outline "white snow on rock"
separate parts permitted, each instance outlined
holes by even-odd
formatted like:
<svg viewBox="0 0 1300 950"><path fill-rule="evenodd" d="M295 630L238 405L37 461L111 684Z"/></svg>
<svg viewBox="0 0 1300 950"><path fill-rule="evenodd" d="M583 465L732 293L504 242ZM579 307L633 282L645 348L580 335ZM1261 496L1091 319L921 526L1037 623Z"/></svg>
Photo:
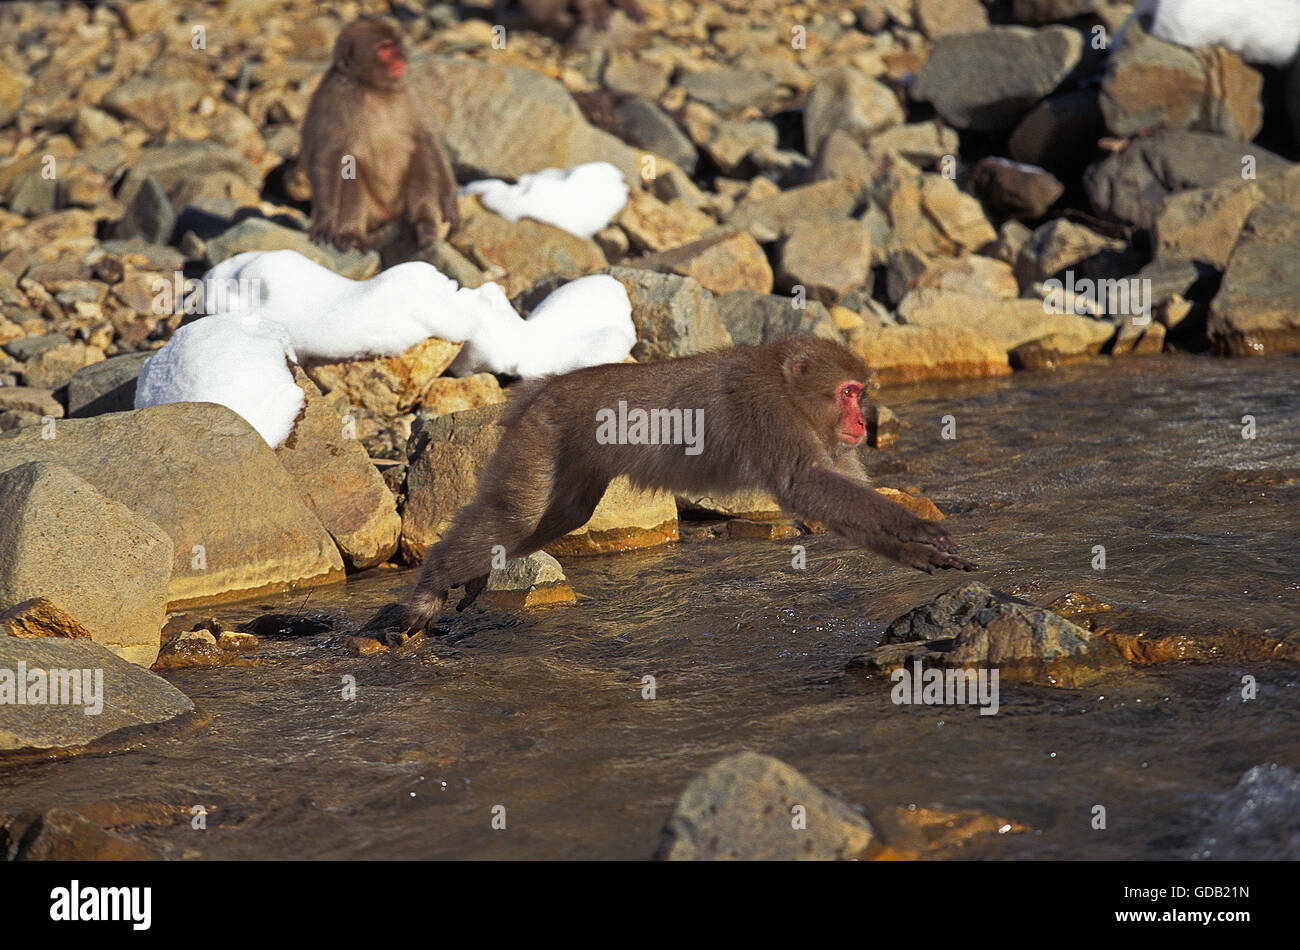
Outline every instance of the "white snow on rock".
<svg viewBox="0 0 1300 950"><path fill-rule="evenodd" d="M1144 0L1139 0L1132 17L1154 14L1150 33L1158 38L1187 47L1219 45L1239 54L1249 62L1285 66L1294 59L1300 44L1300 0Z"/></svg>
<svg viewBox="0 0 1300 950"><path fill-rule="evenodd" d="M625 205L628 197L628 186L621 172L609 162L592 162L567 170L552 168L521 176L514 185L499 179L481 180L467 184L460 191L464 194L479 194L484 206L513 222L528 217L563 229L580 237L589 238L611 222Z"/></svg>
<svg viewBox="0 0 1300 950"><path fill-rule="evenodd" d="M332 361L397 355L431 336L466 344L450 370L457 375L485 372L534 377L625 359L636 340L630 302L622 285L609 275L592 275L569 282L546 297L526 321L516 312L499 286L492 282L475 289L463 288L424 261L399 264L363 282L343 277L291 250L245 252L215 266L204 276L205 300L222 300L223 310L183 326L142 367L135 398L135 408L182 401L205 401L223 404L245 418L273 448L286 440L304 400L286 361L315 360Z"/></svg>

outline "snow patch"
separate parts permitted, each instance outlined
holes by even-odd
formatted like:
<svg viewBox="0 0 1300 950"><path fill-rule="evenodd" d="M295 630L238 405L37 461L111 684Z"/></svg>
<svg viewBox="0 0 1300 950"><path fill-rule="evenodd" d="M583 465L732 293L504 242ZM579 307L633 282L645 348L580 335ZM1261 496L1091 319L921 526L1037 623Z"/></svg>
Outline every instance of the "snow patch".
<svg viewBox="0 0 1300 950"><path fill-rule="evenodd" d="M626 204L629 190L622 173L609 162L594 162L576 166L568 170L552 168L521 176L514 185L499 179L481 180L464 185L460 193L480 195L483 206L514 222L526 217L561 228L582 238L589 238L610 223Z"/></svg>
<svg viewBox="0 0 1300 950"><path fill-rule="evenodd" d="M534 377L625 359L636 341L630 301L621 283L606 274L572 280L547 296L526 321L514 310L501 287L492 282L475 289L463 288L426 262L403 262L363 282L343 277L291 250L246 252L214 266L203 278L208 288L224 281L226 309L181 327L142 367L135 398L135 408L187 400L221 403L241 415L274 448L287 438L304 400L286 361L315 360L332 361L397 355L430 337L466 343L450 370L457 375L485 372ZM208 291L205 299L224 299Z"/></svg>

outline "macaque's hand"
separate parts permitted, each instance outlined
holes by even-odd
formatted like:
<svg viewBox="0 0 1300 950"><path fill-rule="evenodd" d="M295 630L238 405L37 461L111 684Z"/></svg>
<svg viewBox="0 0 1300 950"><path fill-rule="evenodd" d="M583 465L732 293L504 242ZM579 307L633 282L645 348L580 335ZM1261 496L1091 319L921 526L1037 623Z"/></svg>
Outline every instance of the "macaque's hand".
<svg viewBox="0 0 1300 950"><path fill-rule="evenodd" d="M335 248L341 251L346 251L353 248L362 254L369 250L369 243L363 231L357 228L341 230L333 236L332 242Z"/></svg>
<svg viewBox="0 0 1300 950"><path fill-rule="evenodd" d="M443 222L424 220L415 221L416 234L418 246L422 248L428 248L433 246L449 232L450 228Z"/></svg>

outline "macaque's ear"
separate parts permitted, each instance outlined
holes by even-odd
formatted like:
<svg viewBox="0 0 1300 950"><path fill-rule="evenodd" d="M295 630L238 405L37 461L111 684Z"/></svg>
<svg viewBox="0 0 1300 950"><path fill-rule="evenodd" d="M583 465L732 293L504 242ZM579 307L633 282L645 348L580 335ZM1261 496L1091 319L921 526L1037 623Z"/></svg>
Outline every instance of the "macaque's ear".
<svg viewBox="0 0 1300 950"><path fill-rule="evenodd" d="M787 357L783 366L783 371L788 382L793 382L805 376L810 369L811 361L810 355L804 351L796 351Z"/></svg>

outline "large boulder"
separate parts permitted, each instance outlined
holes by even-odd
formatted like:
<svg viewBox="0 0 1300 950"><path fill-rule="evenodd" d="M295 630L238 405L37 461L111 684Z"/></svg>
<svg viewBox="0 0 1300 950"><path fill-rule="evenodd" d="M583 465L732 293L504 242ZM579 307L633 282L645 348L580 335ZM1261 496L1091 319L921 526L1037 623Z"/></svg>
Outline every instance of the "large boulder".
<svg viewBox="0 0 1300 950"><path fill-rule="evenodd" d="M0 721L0 751L75 750L121 737L122 730L134 730L167 722L194 711L193 705L182 693L157 675L86 638L23 638L0 635L0 708L5 709ZM20 663L26 672L26 683L16 682ZM17 691L23 690L24 702L17 703Z"/></svg>
<svg viewBox="0 0 1300 950"><path fill-rule="evenodd" d="M1042 301L1027 299L1001 299L922 288L910 292L899 305L898 318L903 325L938 329L951 328L967 329L993 338L1008 352L1025 343L1051 338L1055 351L1065 353L1097 353L1114 334L1116 326L1111 322L1077 314L1048 312Z"/></svg>
<svg viewBox="0 0 1300 950"><path fill-rule="evenodd" d="M914 382L934 378L958 378L1000 376L1011 373L1007 350L1001 341L979 329L951 326L886 326L859 330L850 335L849 345L859 353L884 384Z"/></svg>
<svg viewBox="0 0 1300 950"><path fill-rule="evenodd" d="M910 92L915 100L930 102L944 119L961 130L1007 130L1042 98L1053 92L1081 61L1083 38L1077 30L1053 26L1035 30L1013 26L993 28L982 32L944 36L936 40Z"/></svg>
<svg viewBox="0 0 1300 950"><path fill-rule="evenodd" d="M716 298L718 311L733 341L738 344L756 345L772 341L785 336L806 333L842 343L842 337L826 307L816 300L806 301L806 306L799 307L792 297L737 291Z"/></svg>
<svg viewBox="0 0 1300 950"><path fill-rule="evenodd" d="M1255 137L1263 123L1262 93L1263 77L1236 54L1218 45L1190 49L1149 36L1136 20L1126 27L1123 45L1109 57L1099 102L1108 128L1116 136L1129 136L1162 129L1189 129L1209 132L1245 142Z"/></svg>
<svg viewBox="0 0 1300 950"><path fill-rule="evenodd" d="M470 60L428 57L412 62L410 72L413 89L425 91L425 103L432 112L461 180L497 177L512 179L550 167L567 168L590 161L610 161L631 181L636 181L640 172L640 153L607 133L590 125L564 86L527 67L489 64Z"/></svg>
<svg viewBox="0 0 1300 950"><path fill-rule="evenodd" d="M546 551L556 557L605 554L658 546L678 540L677 508L674 496L667 492L654 492L634 488L625 476L619 476L609 485L588 522L577 530L546 546Z"/></svg>
<svg viewBox="0 0 1300 950"><path fill-rule="evenodd" d="M178 403L57 423L57 438L45 438L40 425L0 436L0 472L33 461L51 462L67 468L103 494L160 526L172 539L174 558L166 595L169 608L207 604L340 581L345 570L336 545L306 503L294 481L259 434L241 417L223 406L207 403Z"/></svg>
<svg viewBox="0 0 1300 950"><path fill-rule="evenodd" d="M166 620L167 586L173 563L173 541L158 525L99 491L63 466L34 460L0 473L0 610L34 598L47 598L71 614L96 641L129 661L148 668L158 656L161 630Z"/></svg>
<svg viewBox="0 0 1300 950"><path fill-rule="evenodd" d="M1228 178L1243 179L1253 175L1260 180L1292 167L1284 158L1254 145L1198 131L1167 131L1137 138L1120 151L1088 169L1083 179L1089 198L1099 215L1149 230L1160 213L1169 194L1188 189L1210 187Z"/></svg>

